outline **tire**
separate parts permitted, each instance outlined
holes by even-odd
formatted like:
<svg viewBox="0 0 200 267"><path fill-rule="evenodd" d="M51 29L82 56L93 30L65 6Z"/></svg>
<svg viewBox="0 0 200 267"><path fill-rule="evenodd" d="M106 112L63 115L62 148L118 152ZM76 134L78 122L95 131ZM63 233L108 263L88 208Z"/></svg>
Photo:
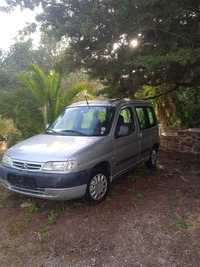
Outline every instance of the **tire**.
<svg viewBox="0 0 200 267"><path fill-rule="evenodd" d="M90 179L87 186L86 197L87 201L88 201L92 204L97 204L103 201L106 197L108 193L110 188L110 184L108 172L99 168L93 171Z"/></svg>
<svg viewBox="0 0 200 267"><path fill-rule="evenodd" d="M157 165L158 153L158 149L154 147L151 151L149 159L146 163L147 168L152 169L156 169Z"/></svg>

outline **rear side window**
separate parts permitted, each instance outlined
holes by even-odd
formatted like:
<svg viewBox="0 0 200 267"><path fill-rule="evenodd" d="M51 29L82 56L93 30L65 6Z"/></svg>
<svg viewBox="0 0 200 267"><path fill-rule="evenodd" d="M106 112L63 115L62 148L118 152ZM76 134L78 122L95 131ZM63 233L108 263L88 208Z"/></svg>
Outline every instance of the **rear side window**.
<svg viewBox="0 0 200 267"><path fill-rule="evenodd" d="M148 122L145 110L143 107L137 107L136 110L137 115L139 123L141 129L145 129L148 128Z"/></svg>
<svg viewBox="0 0 200 267"><path fill-rule="evenodd" d="M157 123L156 116L154 111L152 107L147 107L146 110L148 118L150 128L151 127L152 127L156 125Z"/></svg>
<svg viewBox="0 0 200 267"><path fill-rule="evenodd" d="M156 125L157 123L157 122L156 118L155 113L152 107L136 107L136 112L138 119L139 124L141 129L145 129L150 128Z"/></svg>

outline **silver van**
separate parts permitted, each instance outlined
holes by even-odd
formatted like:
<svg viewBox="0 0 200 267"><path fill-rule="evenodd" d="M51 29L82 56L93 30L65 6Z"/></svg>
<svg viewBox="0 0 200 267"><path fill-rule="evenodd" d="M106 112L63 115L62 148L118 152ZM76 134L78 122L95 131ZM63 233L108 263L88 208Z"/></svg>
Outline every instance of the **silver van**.
<svg viewBox="0 0 200 267"><path fill-rule="evenodd" d="M142 162L146 163L147 167L152 168L156 167L159 145L159 133L157 119L152 105L148 102L135 100L108 100L106 101L85 101L76 103L67 107L64 111L52 125L48 127L45 133L30 138L12 147L4 154L0 167L0 180L1 184L11 191L34 197L61 200L79 198L85 196L89 200L95 203L102 201L106 197L112 181L138 164Z"/></svg>

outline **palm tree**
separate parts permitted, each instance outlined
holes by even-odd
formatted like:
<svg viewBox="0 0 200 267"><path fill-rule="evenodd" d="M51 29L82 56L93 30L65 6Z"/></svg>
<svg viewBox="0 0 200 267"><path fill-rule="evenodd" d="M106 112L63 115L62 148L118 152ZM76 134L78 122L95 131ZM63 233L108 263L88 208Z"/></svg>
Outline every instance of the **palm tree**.
<svg viewBox="0 0 200 267"><path fill-rule="evenodd" d="M61 99L61 90L60 81L61 83L60 75L54 71L50 71L49 74L45 74L43 70L38 66L33 64L29 66L28 70L20 75L20 80L22 81L26 88L28 88L33 94L40 105L41 110L43 115L44 127L53 121L57 115L59 110Z"/></svg>
<svg viewBox="0 0 200 267"><path fill-rule="evenodd" d="M89 81L82 80L75 83L71 85L65 90L61 90L61 78L59 74L54 71L50 71L49 74L45 74L43 70L39 66L35 65L30 65L27 71L22 73L20 76L20 80L22 81L26 88L28 88L33 94L38 102L43 115L44 127L48 124L53 122L61 111L65 108L64 107L70 104L75 100L84 100L86 95L87 99L92 99L98 93L96 83Z"/></svg>

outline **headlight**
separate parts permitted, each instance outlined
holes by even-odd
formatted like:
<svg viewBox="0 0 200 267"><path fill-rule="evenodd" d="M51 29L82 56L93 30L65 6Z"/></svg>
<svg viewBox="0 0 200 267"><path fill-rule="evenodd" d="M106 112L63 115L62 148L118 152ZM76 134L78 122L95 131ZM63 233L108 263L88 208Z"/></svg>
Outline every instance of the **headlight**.
<svg viewBox="0 0 200 267"><path fill-rule="evenodd" d="M69 161L61 162L46 162L43 166L42 170L45 171L62 172L68 172L72 171L76 168L77 164L78 163L74 160L67 160Z"/></svg>
<svg viewBox="0 0 200 267"><path fill-rule="evenodd" d="M2 160L2 165L7 166L8 167L12 165L12 159L6 154L4 154Z"/></svg>

